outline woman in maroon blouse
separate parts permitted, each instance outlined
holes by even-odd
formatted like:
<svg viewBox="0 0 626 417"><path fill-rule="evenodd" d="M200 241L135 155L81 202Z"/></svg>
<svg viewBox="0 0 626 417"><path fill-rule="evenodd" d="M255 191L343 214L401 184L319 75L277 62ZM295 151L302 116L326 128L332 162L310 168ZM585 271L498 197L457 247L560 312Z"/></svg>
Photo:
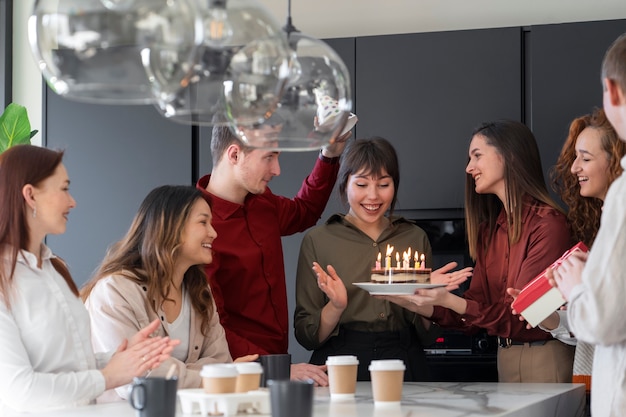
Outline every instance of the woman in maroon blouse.
<svg viewBox="0 0 626 417"><path fill-rule="evenodd" d="M572 243L565 214L550 196L545 183L538 148L532 132L522 123L511 121L499 121L484 124L474 131L469 150L469 161L467 166L465 206L469 251L476 263L469 289L460 297L441 288L417 291L415 295L399 297L391 295L387 298L413 311L430 318L442 326L471 333L481 328L498 337L498 370L500 382L571 382L574 349L538 328L529 329L512 314L510 306L513 299L506 291L507 287L522 288L571 247Z"/></svg>

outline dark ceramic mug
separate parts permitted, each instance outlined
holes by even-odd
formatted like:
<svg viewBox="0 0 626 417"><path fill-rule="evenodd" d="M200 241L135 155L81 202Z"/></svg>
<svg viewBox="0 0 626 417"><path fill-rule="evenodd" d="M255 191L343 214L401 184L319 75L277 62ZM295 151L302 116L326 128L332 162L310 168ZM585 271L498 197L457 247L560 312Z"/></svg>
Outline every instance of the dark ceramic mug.
<svg viewBox="0 0 626 417"><path fill-rule="evenodd" d="M137 417L175 417L176 411L176 404L177 378L165 379L167 378L134 378L129 398L129 403L136 411Z"/></svg>
<svg viewBox="0 0 626 417"><path fill-rule="evenodd" d="M271 355L261 355L258 360L261 364L263 369L263 373L261 377L261 386L266 388L268 380L289 380L290 378L291 354L273 354Z"/></svg>

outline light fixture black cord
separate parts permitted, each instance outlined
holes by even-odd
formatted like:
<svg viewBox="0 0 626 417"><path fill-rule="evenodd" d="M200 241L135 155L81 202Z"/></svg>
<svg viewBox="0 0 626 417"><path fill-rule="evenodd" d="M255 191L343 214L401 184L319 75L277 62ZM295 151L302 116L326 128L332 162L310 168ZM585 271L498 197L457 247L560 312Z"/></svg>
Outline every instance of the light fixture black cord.
<svg viewBox="0 0 626 417"><path fill-rule="evenodd" d="M288 0L287 19L286 25L282 28L287 34L288 39L289 35L294 32L299 32L299 30L292 24L291 9L291 0Z"/></svg>

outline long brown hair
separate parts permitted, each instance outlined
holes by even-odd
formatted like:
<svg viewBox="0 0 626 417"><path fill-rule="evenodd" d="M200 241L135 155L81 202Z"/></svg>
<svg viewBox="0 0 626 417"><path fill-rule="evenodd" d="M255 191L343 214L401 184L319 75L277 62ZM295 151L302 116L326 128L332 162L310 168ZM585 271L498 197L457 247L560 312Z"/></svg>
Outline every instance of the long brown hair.
<svg viewBox="0 0 626 417"><path fill-rule="evenodd" d="M600 134L601 149L605 152L609 164L607 174L608 184L612 183L623 171L620 163L621 159L626 153L626 143L620 140L602 109L595 109L592 114L588 114L577 118L572 121L567 138L555 165L551 170L551 183L553 188L559 195L568 208L567 216L570 229L576 240L584 242L590 248L594 241L599 228L603 201L597 198L580 196L580 187L576 176L571 173L571 168L576 156L576 141L581 132L588 127L592 128Z"/></svg>
<svg viewBox="0 0 626 417"><path fill-rule="evenodd" d="M519 242L522 232L522 215L526 198L530 197L534 200L545 204L563 213L563 211L550 195L545 183L538 147L534 136L528 127L518 121L503 120L483 124L473 131L472 138L477 135L484 137L487 144L494 147L504 160L505 207L507 218L509 241L513 243ZM495 194L478 194L475 190L475 182L471 174L466 174L465 205L466 226L470 256L475 260L479 238L479 231L482 225L486 225L488 237L484 242L487 246L495 229L497 218L504 205Z"/></svg>
<svg viewBox="0 0 626 417"><path fill-rule="evenodd" d="M4 264L0 269L0 295L5 304L10 309L10 297L18 253L22 250L26 250L30 245L29 227L26 219L28 207L22 193L23 187L28 184L37 187L45 180L53 175L58 167L62 162L63 152L30 145L16 145L3 152L0 157L0 258L8 260L8 265ZM60 258L52 258L51 262L54 267L64 279L74 294L78 296L78 291L66 265Z"/></svg>
<svg viewBox="0 0 626 417"><path fill-rule="evenodd" d="M95 275L81 290L81 298L85 301L98 281L109 275L121 275L135 282L147 286L147 298L156 302L153 307L156 311L169 296L175 264L182 242L182 234L193 205L199 200L203 199L202 193L194 187L165 185L154 189L146 196L133 220L128 232L121 240L111 246ZM209 333L210 321L213 312L213 301L208 285L203 265L194 265L185 272L183 281L192 306L202 319L201 331L206 337Z"/></svg>

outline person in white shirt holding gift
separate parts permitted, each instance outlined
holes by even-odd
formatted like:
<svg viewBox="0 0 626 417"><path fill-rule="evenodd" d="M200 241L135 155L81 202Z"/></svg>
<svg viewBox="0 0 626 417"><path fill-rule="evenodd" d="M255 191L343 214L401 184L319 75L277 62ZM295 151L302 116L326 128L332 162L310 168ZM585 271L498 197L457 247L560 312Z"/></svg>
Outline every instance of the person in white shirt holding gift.
<svg viewBox="0 0 626 417"><path fill-rule="evenodd" d="M626 321L623 314L623 307L626 296L626 269L623 264L626 253L626 178L623 173L611 185L607 193L601 218L601 224L592 249L588 255L574 255L553 271L553 277L560 290L568 302L567 316L572 333L580 340L595 345L591 393L591 412L594 417L612 417L623 416L626 409ZM603 103L606 114L621 140L626 141L626 64L626 34L622 34L608 49L602 64ZM626 168L626 156L621 161L621 166Z"/></svg>

